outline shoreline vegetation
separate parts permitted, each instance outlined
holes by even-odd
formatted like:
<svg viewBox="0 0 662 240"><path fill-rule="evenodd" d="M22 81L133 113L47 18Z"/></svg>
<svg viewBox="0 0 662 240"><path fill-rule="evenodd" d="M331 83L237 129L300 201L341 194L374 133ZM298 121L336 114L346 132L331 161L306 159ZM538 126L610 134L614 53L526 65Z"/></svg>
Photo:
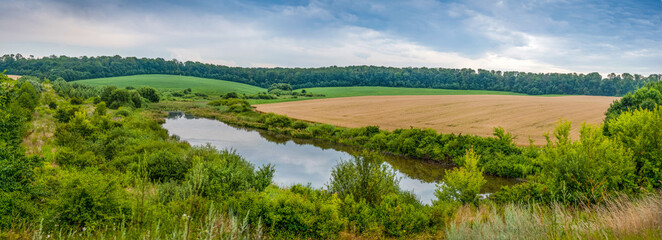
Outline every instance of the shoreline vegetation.
<svg viewBox="0 0 662 240"><path fill-rule="evenodd" d="M593 238L658 239L662 237L662 202L660 166L662 128L661 83L650 84L614 103L607 113L607 125L582 127L580 139L573 141L568 137L570 122L559 122L543 147L517 147L512 142L512 135L496 127L494 137L488 138L438 133L414 128L383 132L378 127L344 128L295 120L280 115L256 113L245 99L229 98L203 102L181 101L160 101L159 92L146 86L137 89L111 87L97 88L70 83L25 77L13 81L0 73L0 128L0 178L0 238L114 239L278 239L365 238L480 239L484 238L561 239ZM195 115L297 137L321 139L371 150L342 161L333 171L327 187L319 189L299 184L283 188L271 184L273 165L255 166L235 153L206 146L193 147L168 134L160 125L164 111L183 110ZM454 163L459 167L448 171L432 205L421 204L412 194L399 189L393 172L379 164L379 155L373 151L383 151ZM476 191L484 182L482 173L525 178L528 182L505 188L483 200L478 199ZM39 124L49 118L57 120L55 126Z"/></svg>

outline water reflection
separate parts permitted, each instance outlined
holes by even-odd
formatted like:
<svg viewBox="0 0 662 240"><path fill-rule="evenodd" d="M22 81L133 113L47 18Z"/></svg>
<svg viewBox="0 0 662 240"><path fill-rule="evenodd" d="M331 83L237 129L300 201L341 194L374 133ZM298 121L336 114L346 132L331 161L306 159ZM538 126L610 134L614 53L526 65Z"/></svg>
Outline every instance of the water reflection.
<svg viewBox="0 0 662 240"><path fill-rule="evenodd" d="M294 139L287 136L271 134L266 131L234 127L219 121L192 117L193 116L172 112L169 117L163 125L168 131L193 145L204 145L208 143L219 149L234 149L240 155L257 166L269 163L275 165L274 183L283 186L287 186L297 183L310 183L313 187L322 188L329 181L332 169L338 161L352 158L352 154L356 153L356 149L349 147L333 145L326 142L306 139ZM386 162L397 171L397 176L401 178L400 185L402 189L412 191L417 195L422 202L429 204L434 197L435 182L439 182L443 177L444 170L450 168L448 166L397 156L385 156ZM487 176L488 183L482 192L494 192L501 186L505 184L514 184L514 180Z"/></svg>

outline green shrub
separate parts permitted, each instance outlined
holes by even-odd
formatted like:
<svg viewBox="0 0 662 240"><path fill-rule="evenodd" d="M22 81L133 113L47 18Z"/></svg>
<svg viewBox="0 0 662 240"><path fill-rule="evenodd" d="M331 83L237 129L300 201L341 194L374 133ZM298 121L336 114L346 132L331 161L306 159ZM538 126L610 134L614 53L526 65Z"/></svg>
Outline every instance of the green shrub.
<svg viewBox="0 0 662 240"><path fill-rule="evenodd" d="M248 102L242 99L232 98L228 99L221 99L208 102L207 105L214 106L227 106L229 111L239 113L248 111L252 110L252 108Z"/></svg>
<svg viewBox="0 0 662 240"><path fill-rule="evenodd" d="M0 190L0 229L8 229L17 228L21 223L21 221L31 222L39 215L37 203L32 200L30 195L20 191L12 192L7 192Z"/></svg>
<svg viewBox="0 0 662 240"><path fill-rule="evenodd" d="M141 96L142 97L153 103L156 103L160 101L160 98L157 92L154 88L148 87L141 87L139 90L138 88L138 92Z"/></svg>
<svg viewBox="0 0 662 240"><path fill-rule="evenodd" d="M571 126L570 122L561 121L554 130L555 141L548 139L548 143L537 160L541 167L541 172L535 177L533 181L543 184L550 197L565 203L576 203L581 202L600 203L618 192L625 193L632 193L637 191L635 170L636 166L631 152L619 143L603 135L603 132L596 127L583 124L580 130L580 141L571 141L569 134Z"/></svg>
<svg viewBox="0 0 662 240"><path fill-rule="evenodd" d="M435 194L437 198L437 202L450 202L455 201L463 203L468 203L477 204L479 199L478 194L481 188L486 182L484 179L482 170L477 166L480 157L472 150L467 150L465 157L463 158L464 166L450 170L446 170L443 183L439 184Z"/></svg>
<svg viewBox="0 0 662 240"><path fill-rule="evenodd" d="M309 124L303 121L301 121L297 120L292 123L292 128L299 130L304 129L306 129L309 125Z"/></svg>
<svg viewBox="0 0 662 240"><path fill-rule="evenodd" d="M106 104L105 102L101 102L97 104L96 103L95 112L94 110L94 115L101 116L106 115L107 109Z"/></svg>
<svg viewBox="0 0 662 240"><path fill-rule="evenodd" d="M203 148L193 148L189 155L198 159L196 164L192 167L187 176L187 182L195 192L202 196L213 197L233 194L234 192L252 190L261 191L271 184L274 171L273 165L266 165L261 167L256 170L252 164L234 153L226 150L220 152L208 146Z"/></svg>
<svg viewBox="0 0 662 240"><path fill-rule="evenodd" d="M384 197L382 202L376 207L375 211L380 218L379 219L386 235L392 237L402 237L410 234L424 232L430 223L427 210L421 203L417 201L412 193L405 193L401 194L389 194Z"/></svg>
<svg viewBox="0 0 662 240"><path fill-rule="evenodd" d="M146 159L146 168L148 171L148 175L151 180L161 182L184 180L186 174L191 167L191 161L187 159L180 153L171 151L166 149L162 149L148 155Z"/></svg>
<svg viewBox="0 0 662 240"><path fill-rule="evenodd" d="M290 127L292 123L292 120L288 117L287 116L270 113L264 115L264 123L271 127L276 127L283 128Z"/></svg>
<svg viewBox="0 0 662 240"><path fill-rule="evenodd" d="M76 112L80 111L80 107L76 106L70 107L60 106L57 110L55 116L56 119L60 122L64 123L68 123L70 119L74 116Z"/></svg>
<svg viewBox="0 0 662 240"><path fill-rule="evenodd" d="M70 99L70 103L73 105L79 105L83 103L83 100L79 98L75 97Z"/></svg>
<svg viewBox="0 0 662 240"><path fill-rule="evenodd" d="M119 223L124 214L131 212L125 199L128 199L126 191L120 185L117 179L113 178L112 175L105 175L95 170L88 170L86 171L74 171L62 174L59 186L56 190L57 196L51 199L52 211L53 219L56 223L65 224L73 226L85 226L93 228L102 223Z"/></svg>
<svg viewBox="0 0 662 240"><path fill-rule="evenodd" d="M662 187L662 107L658 107L652 110L641 110L630 112L625 112L609 122L611 134L615 140L621 143L632 151L636 166L635 172L637 173L637 184L651 191L654 188L658 188Z"/></svg>
<svg viewBox="0 0 662 240"><path fill-rule="evenodd" d="M224 99L236 98L239 98L239 95L235 92L229 92L223 95L220 96Z"/></svg>
<svg viewBox="0 0 662 240"><path fill-rule="evenodd" d="M395 177L395 171L385 164L382 163L382 159L377 153L371 152L364 152L362 156L357 156L350 160L340 162L332 169L330 182L328 186L329 191L337 193L341 199L351 195L358 200L364 200L371 204L380 204L382 197L390 193L399 193L399 179Z"/></svg>
<svg viewBox="0 0 662 240"><path fill-rule="evenodd" d="M62 147L58 149L55 155L55 162L60 165L64 167L65 166L73 166L82 169L88 167L96 166L101 162L97 156L93 152L87 151L82 153L73 151L71 148L66 147Z"/></svg>
<svg viewBox="0 0 662 240"><path fill-rule="evenodd" d="M26 81L21 84L19 89L16 94L17 94L18 98L17 99L17 103L22 107L28 109L32 112L39 104L40 96L41 96L31 83Z"/></svg>
<svg viewBox="0 0 662 240"><path fill-rule="evenodd" d="M127 117L131 114L129 110L122 108L118 109L114 114L116 116L120 116Z"/></svg>

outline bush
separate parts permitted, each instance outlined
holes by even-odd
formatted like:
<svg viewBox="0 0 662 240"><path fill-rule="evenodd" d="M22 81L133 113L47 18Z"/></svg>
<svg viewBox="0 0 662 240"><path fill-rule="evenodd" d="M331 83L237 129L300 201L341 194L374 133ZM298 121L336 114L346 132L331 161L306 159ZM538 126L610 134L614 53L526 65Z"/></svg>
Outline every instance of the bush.
<svg viewBox="0 0 662 240"><path fill-rule="evenodd" d="M125 199L128 199L126 192L120 185L117 179L110 177L113 175L105 175L95 170L88 170L86 171L73 171L62 175L58 189L56 189L57 197L51 200L53 219L57 222L74 226L85 226L93 228L102 223L119 223L122 217L121 213L128 214L130 210Z"/></svg>
<svg viewBox="0 0 662 240"><path fill-rule="evenodd" d="M436 204L441 204L444 202L451 202L455 201L465 203L477 204L479 199L478 194L481 188L486 182L484 179L482 170L477 167L480 156L476 155L472 150L467 150L463 160L465 166L462 167L446 171L443 181L443 183L439 184L435 194L437 198Z"/></svg>
<svg viewBox="0 0 662 240"><path fill-rule="evenodd" d="M340 162L332 169L330 182L328 186L329 191L337 193L342 200L347 196L352 196L357 200L364 200L370 204L379 204L384 196L390 193L399 193L399 179L395 177L395 171L391 169L388 165L382 163L382 159L377 153L371 152L364 152L362 156L357 156L350 160Z"/></svg>
<svg viewBox="0 0 662 240"><path fill-rule="evenodd" d="M610 128L610 132L614 139L621 143L632 151L636 166L637 180L638 185L652 191L654 188L662 188L662 106L652 110L641 110L623 113L618 117L609 122Z"/></svg>
<svg viewBox="0 0 662 240"><path fill-rule="evenodd" d="M309 124L305 122L297 120L293 122L292 127L293 128L298 130L305 129L309 126Z"/></svg>
<svg viewBox="0 0 662 240"><path fill-rule="evenodd" d="M68 107L60 106L60 108L58 108L56 112L55 117L59 122L64 123L68 123L70 119L74 116L76 112L80 111L80 107Z"/></svg>
<svg viewBox="0 0 662 240"><path fill-rule="evenodd" d="M161 182L184 180L186 174L191 167L191 162L184 157L181 153L171 151L166 149L163 149L152 153L146 158L146 168L148 172L148 176L151 180Z"/></svg>
<svg viewBox="0 0 662 240"><path fill-rule="evenodd" d="M148 87L141 87L138 91L142 97L153 103L156 103L160 101L160 98L157 92L154 88Z"/></svg>
<svg viewBox="0 0 662 240"><path fill-rule="evenodd" d="M231 112L235 112L239 113L252 110L252 108L248 102L242 99L232 98L230 99L221 99L208 102L207 105L214 106L229 106L228 110Z"/></svg>
<svg viewBox="0 0 662 240"><path fill-rule="evenodd" d="M75 97L70 99L70 103L73 105L79 105L83 103L83 100L79 98Z"/></svg>
<svg viewBox="0 0 662 240"><path fill-rule="evenodd" d="M87 151L83 153L77 152L67 147L60 147L55 155L55 162L60 165L64 167L71 166L77 167L79 169L83 169L83 168L95 166L101 162L97 156L92 152Z"/></svg>
<svg viewBox="0 0 662 240"><path fill-rule="evenodd" d="M0 229L8 229L15 228L22 223L17 220L25 220L29 221L34 220L35 216L38 216L38 211L37 204L31 200L31 196L22 192L5 192L0 189Z"/></svg>
<svg viewBox="0 0 662 240"><path fill-rule="evenodd" d="M292 120L288 117L287 116L270 113L269 113L265 115L264 116L264 120L263 122L267 125L271 127L276 127L283 128L290 127L292 123Z"/></svg>
<svg viewBox="0 0 662 240"><path fill-rule="evenodd" d="M580 130L580 137L579 141L572 142L569 136L571 126L570 122L561 122L555 127L554 134L556 139L553 143L548 137L548 142L537 161L541 166L541 172L534 178L535 182L543 184L553 199L567 203L577 203L581 202L600 203L618 192L625 193L632 193L637 191L635 165L631 152L619 143L604 136L602 131L596 126L591 126L583 124Z"/></svg>
<svg viewBox="0 0 662 240"><path fill-rule="evenodd" d="M105 102L101 102L97 104L96 105L95 110L93 115L102 116L106 115L107 109L106 104Z"/></svg>
<svg viewBox="0 0 662 240"><path fill-rule="evenodd" d="M225 150L219 152L213 148L208 146L201 148L194 148L190 154L195 159L199 159L187 175L187 181L198 194L209 197L225 196L233 194L234 192L251 190L261 191L271 184L274 171L273 165L266 165L261 167L256 171L254 165L234 153Z"/></svg>
<svg viewBox="0 0 662 240"><path fill-rule="evenodd" d="M224 99L239 98L239 95L235 92L229 92L221 96Z"/></svg>

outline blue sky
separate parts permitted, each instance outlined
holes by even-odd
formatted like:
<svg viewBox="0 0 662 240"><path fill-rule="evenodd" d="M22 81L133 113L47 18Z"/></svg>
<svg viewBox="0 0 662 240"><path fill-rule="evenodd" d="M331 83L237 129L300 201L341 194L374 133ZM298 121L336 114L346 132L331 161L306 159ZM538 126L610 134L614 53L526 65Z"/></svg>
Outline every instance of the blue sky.
<svg viewBox="0 0 662 240"><path fill-rule="evenodd" d="M0 7L0 28L3 32L0 42L0 52L39 56L58 55L81 56L116 55L186 60L245 67L305 67L363 65L494 69L536 72L564 72L637 73L641 74L662 73L662 1L586 1L564 0L496 1L439 1L425 0L403 1L364 1L358 0L320 1L220 1L202 0L180 1L141 1L119 0L93 1L71 0L4 0Z"/></svg>

